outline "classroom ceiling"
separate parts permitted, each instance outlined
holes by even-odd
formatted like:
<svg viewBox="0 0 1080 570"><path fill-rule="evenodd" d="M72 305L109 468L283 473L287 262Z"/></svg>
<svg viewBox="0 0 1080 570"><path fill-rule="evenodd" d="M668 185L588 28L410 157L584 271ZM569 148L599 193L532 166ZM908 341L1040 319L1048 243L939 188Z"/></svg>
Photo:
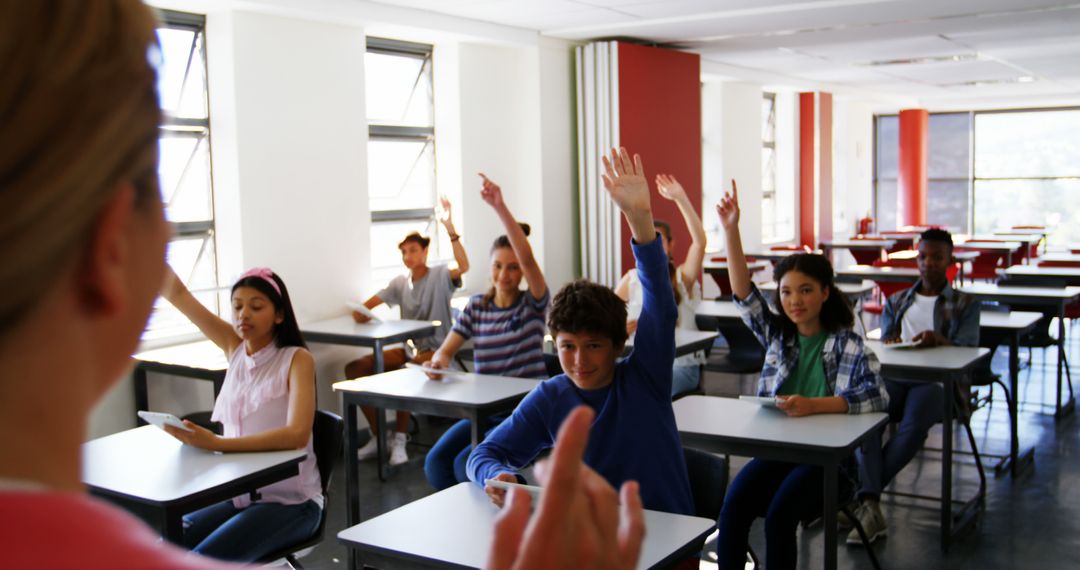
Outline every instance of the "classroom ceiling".
<svg viewBox="0 0 1080 570"><path fill-rule="evenodd" d="M377 0L382 3L535 30L547 36L577 40L627 38L700 52L705 73L776 85L784 85L913 102L932 109L1080 104L1080 2L1025 0Z"/></svg>

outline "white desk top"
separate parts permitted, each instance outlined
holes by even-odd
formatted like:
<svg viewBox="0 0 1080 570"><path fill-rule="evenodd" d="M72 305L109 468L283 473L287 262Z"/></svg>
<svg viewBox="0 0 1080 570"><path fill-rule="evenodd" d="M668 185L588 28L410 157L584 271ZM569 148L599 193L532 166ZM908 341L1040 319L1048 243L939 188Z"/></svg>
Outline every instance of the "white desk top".
<svg viewBox="0 0 1080 570"><path fill-rule="evenodd" d="M896 240L884 238L878 239L873 237L872 239L852 240L828 240L821 242L822 247L840 249L888 249L896 246Z"/></svg>
<svg viewBox="0 0 1080 570"><path fill-rule="evenodd" d="M996 284L978 283L973 283L959 288L960 292L978 296L1013 297L1022 302L1023 298L1060 299L1067 300L1080 296L1080 286L1074 286L1062 288L1046 287L1002 286Z"/></svg>
<svg viewBox="0 0 1080 570"><path fill-rule="evenodd" d="M679 432L765 443L782 442L791 446L841 449L850 446L867 432L881 423L887 416L884 412L852 415L846 414L823 414L794 418L777 409L763 407L755 403L729 398L705 396L687 396L672 403Z"/></svg>
<svg viewBox="0 0 1080 570"><path fill-rule="evenodd" d="M865 280L859 283L846 283L848 282L835 283L841 292L848 296L859 296L873 291L876 286L873 282ZM772 294L779 288L775 282L768 282L770 283L759 284L758 287L763 293Z"/></svg>
<svg viewBox="0 0 1080 570"><path fill-rule="evenodd" d="M703 270L706 272L721 272L726 273L728 270L728 262L722 262L706 261L703 265ZM750 273L754 273L771 267L769 263L764 261L754 261L746 263Z"/></svg>
<svg viewBox="0 0 1080 570"><path fill-rule="evenodd" d="M909 279L913 282L919 278L919 272L917 268L901 267L878 267L866 265L854 265L836 272L839 275L862 277L873 280L875 278L887 276Z"/></svg>
<svg viewBox="0 0 1080 570"><path fill-rule="evenodd" d="M992 232L994 235L1001 236L1019 235L1040 236L1044 236L1048 234L1049 230L1045 228L1033 229L1029 228L1027 229L1008 229L996 230Z"/></svg>
<svg viewBox="0 0 1080 570"><path fill-rule="evenodd" d="M1022 266L1019 265L1010 267L1005 270L1005 274L1009 276L1037 276L1067 279L1075 279L1080 278L1080 267L1052 267L1030 266Z"/></svg>
<svg viewBox="0 0 1080 570"><path fill-rule="evenodd" d="M756 252L749 252L745 253L746 256L758 259L773 260L780 260L795 254L808 253L804 250L770 250L762 251L760 250ZM822 254L822 250L815 250L809 253Z"/></svg>
<svg viewBox="0 0 1080 570"><path fill-rule="evenodd" d="M404 368L395 371L378 374L354 380L341 381L333 384L333 390L338 391L367 392L379 395L447 403L481 406L524 394L530 391L540 382L539 380L474 374L447 375L441 380L431 380L422 371L410 368Z"/></svg>
<svg viewBox="0 0 1080 570"><path fill-rule="evenodd" d="M155 426L143 426L87 442L82 445L82 482L91 487L111 491L151 502L168 503L227 484L259 472L306 456L304 450L220 454L185 445Z"/></svg>
<svg viewBox="0 0 1080 570"><path fill-rule="evenodd" d="M697 306L695 310L696 315L701 316L725 319L736 319L741 320L740 314L734 303L730 301L701 301Z"/></svg>
<svg viewBox="0 0 1080 570"><path fill-rule="evenodd" d="M959 249L963 248L984 250L1013 251L1019 249L1023 244L1017 241L997 242L975 241L967 241L967 242L956 244L954 249Z"/></svg>
<svg viewBox="0 0 1080 570"><path fill-rule="evenodd" d="M1027 244L1032 244L1037 243L1042 240L1042 235L1028 234L1001 234L995 231L993 235L977 235L969 237L969 242L976 242L990 240L991 242L1004 239L1010 242L1021 242Z"/></svg>
<svg viewBox="0 0 1080 570"><path fill-rule="evenodd" d="M1063 262L1080 264L1080 254L1061 252L1056 252L1054 253L1048 253L1043 255L1038 258L1038 261Z"/></svg>
<svg viewBox="0 0 1080 570"><path fill-rule="evenodd" d="M943 371L961 371L990 352L989 348L975 347L949 346L915 349L888 348L879 341L867 340L864 346L876 355L882 366L894 366L912 368L922 368Z"/></svg>
<svg viewBox="0 0 1080 570"><path fill-rule="evenodd" d="M675 339L676 351L678 352L680 348L684 348L693 344L715 340L720 334L715 331L704 331L675 328ZM627 347L631 349L634 345L634 335L627 340Z"/></svg>
<svg viewBox="0 0 1080 570"><path fill-rule="evenodd" d="M1022 330L1027 328L1040 319L1044 315L1036 312L1012 311L1013 312L982 311L980 314L980 327L1004 329L1015 329Z"/></svg>
<svg viewBox="0 0 1080 570"><path fill-rule="evenodd" d="M413 558L472 568L486 567L498 507L493 506L482 490L473 483L461 483L455 486L420 499L340 532L337 538L351 546L364 546ZM694 540L711 531L715 522L707 519L645 510L646 533L637 568L649 568Z"/></svg>
<svg viewBox="0 0 1080 570"><path fill-rule="evenodd" d="M434 321L404 320L390 320L377 323L373 322L358 325L350 315L300 325L301 331L304 336L324 335L345 336L373 340L411 334L432 326Z"/></svg>
<svg viewBox="0 0 1080 570"><path fill-rule="evenodd" d="M209 340L200 341L139 352L133 356L135 360L216 371L223 371L227 369L228 362L223 350Z"/></svg>

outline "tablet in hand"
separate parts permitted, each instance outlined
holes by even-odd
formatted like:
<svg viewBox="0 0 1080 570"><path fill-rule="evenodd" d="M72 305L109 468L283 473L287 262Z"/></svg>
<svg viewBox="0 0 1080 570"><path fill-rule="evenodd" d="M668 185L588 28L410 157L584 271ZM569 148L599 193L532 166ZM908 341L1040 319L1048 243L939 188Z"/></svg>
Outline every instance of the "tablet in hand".
<svg viewBox="0 0 1080 570"><path fill-rule="evenodd" d="M187 426L178 418L174 414L146 411L137 411L138 416L148 423L153 425L163 430L166 425L171 426L184 431L192 432L193 430Z"/></svg>
<svg viewBox="0 0 1080 570"><path fill-rule="evenodd" d="M528 492L532 497L534 501L539 500L542 494L543 488L538 486L529 485L504 481L496 479L485 479L485 485L509 491L514 488L520 488Z"/></svg>
<svg viewBox="0 0 1080 570"><path fill-rule="evenodd" d="M758 404L763 407L768 407L777 408L777 397L763 397L747 395L739 395L740 400Z"/></svg>
<svg viewBox="0 0 1080 570"><path fill-rule="evenodd" d="M374 322L382 322L382 320L377 316L371 310L361 303L349 301L345 304L351 309L360 313Z"/></svg>

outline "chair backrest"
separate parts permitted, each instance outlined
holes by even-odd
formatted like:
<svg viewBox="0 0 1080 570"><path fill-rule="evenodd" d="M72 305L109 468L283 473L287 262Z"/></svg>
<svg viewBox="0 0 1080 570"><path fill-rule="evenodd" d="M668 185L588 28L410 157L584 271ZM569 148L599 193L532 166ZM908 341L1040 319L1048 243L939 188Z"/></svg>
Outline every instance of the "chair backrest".
<svg viewBox="0 0 1080 570"><path fill-rule="evenodd" d="M693 496L696 516L717 520L722 507L728 481L728 466L726 460L722 457L696 449L684 447L684 456L686 461L691 490Z"/></svg>
<svg viewBox="0 0 1080 570"><path fill-rule="evenodd" d="M337 462L343 453L344 431L344 423L341 417L331 412L322 409L316 411L313 427L313 446L317 465L319 469L323 493L328 490L333 472Z"/></svg>

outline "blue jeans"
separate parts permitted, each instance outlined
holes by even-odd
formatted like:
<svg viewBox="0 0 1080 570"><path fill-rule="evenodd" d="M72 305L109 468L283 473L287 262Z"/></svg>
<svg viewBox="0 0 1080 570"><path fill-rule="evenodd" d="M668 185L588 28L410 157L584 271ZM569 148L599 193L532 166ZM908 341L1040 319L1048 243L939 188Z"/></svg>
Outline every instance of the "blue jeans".
<svg viewBox="0 0 1080 570"><path fill-rule="evenodd" d="M695 365L691 366L674 366L673 371L672 398L682 393L692 390L698 386L700 379L700 366Z"/></svg>
<svg viewBox="0 0 1080 570"><path fill-rule="evenodd" d="M888 413L892 422L900 422L896 434L882 447L882 431L877 431L867 438L857 452L861 484L859 497L878 497L899 471L903 469L923 445L931 426L941 421L944 402L943 385L936 383L914 383L886 380L885 384L890 398Z"/></svg>
<svg viewBox="0 0 1080 570"><path fill-rule="evenodd" d="M459 483L469 481L466 471L466 463L472 450L471 439L471 420L460 420L448 429L430 450L425 458L424 469L428 481L437 490L443 490ZM482 420L484 424L482 428L485 437L490 430L506 419L507 415L501 414Z"/></svg>
<svg viewBox="0 0 1080 570"><path fill-rule="evenodd" d="M796 529L801 521L815 518L822 511L824 499L822 492L824 475L822 467L758 459L753 459L739 471L729 488L725 498L718 523L720 530L717 545L718 568L722 570L745 568L749 532L754 519L765 517L766 551L766 564L769 570L795 569L797 560Z"/></svg>
<svg viewBox="0 0 1080 570"><path fill-rule="evenodd" d="M196 553L217 559L238 562L254 562L280 549L312 537L317 528L321 517L320 507L312 500L291 506L273 502L255 503L244 509L237 509L230 500L207 507L184 516L183 521L184 530L183 545Z"/></svg>

